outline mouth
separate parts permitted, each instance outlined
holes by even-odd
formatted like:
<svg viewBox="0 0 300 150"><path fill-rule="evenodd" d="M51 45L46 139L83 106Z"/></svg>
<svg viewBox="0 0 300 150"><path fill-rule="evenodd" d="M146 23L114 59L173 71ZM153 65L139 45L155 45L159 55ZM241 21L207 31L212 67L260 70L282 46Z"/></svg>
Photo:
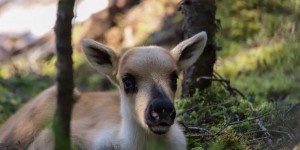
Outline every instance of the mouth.
<svg viewBox="0 0 300 150"><path fill-rule="evenodd" d="M149 126L150 130L154 133L160 135L164 134L168 132L170 128L170 125L162 124L161 125L157 125Z"/></svg>
<svg viewBox="0 0 300 150"><path fill-rule="evenodd" d="M162 119L156 120L152 118L148 117L146 120L146 124L147 124L149 129L154 133L160 135L162 134L166 134L169 130L172 125L173 125L174 121L175 120L169 119Z"/></svg>

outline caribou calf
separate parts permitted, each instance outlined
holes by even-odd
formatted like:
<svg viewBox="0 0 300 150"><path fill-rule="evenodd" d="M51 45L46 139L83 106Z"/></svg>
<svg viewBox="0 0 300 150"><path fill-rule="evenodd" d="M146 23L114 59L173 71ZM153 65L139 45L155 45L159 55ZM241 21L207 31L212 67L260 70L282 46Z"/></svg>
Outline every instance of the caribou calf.
<svg viewBox="0 0 300 150"><path fill-rule="evenodd" d="M92 67L108 76L119 88L119 93L109 92L88 92L86 93L74 92L75 102L72 113L71 128L72 144L75 149L102 150L111 149L133 150L152 149L181 150L186 149L186 141L184 135L175 120L176 114L174 103L175 94L177 87L177 80L179 72L191 66L199 57L202 53L207 40L206 32L201 32L186 40L180 43L170 51L158 46L136 47L128 50L122 54L117 53L103 44L90 40L84 40L82 45L85 56ZM0 140L1 146L5 146L5 149L54 149L53 134L51 128L51 122L56 106L56 97L57 93L55 85L44 91L30 101L4 123L0 129Z"/></svg>

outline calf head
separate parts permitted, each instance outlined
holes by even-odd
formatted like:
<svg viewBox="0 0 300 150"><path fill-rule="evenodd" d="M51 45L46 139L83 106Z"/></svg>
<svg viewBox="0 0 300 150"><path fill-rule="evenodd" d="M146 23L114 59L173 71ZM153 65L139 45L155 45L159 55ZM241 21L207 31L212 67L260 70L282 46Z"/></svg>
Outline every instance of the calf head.
<svg viewBox="0 0 300 150"><path fill-rule="evenodd" d="M92 66L97 70L105 74L114 82L119 86L121 94L121 106L123 119L131 118L147 130L149 130L156 134L162 134L166 133L174 122L176 114L174 106L174 101L177 84L178 73L192 65L199 57L202 53L206 43L207 37L205 32L201 32L178 44L176 47L169 51L157 46L137 47L130 49L121 55L104 45L100 43L90 40L84 40L82 46L87 59Z"/></svg>

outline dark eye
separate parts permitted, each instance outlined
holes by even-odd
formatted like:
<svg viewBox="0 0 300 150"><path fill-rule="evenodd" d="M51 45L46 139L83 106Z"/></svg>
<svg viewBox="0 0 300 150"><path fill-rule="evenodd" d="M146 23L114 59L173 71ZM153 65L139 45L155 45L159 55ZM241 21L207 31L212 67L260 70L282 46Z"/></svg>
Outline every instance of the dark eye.
<svg viewBox="0 0 300 150"><path fill-rule="evenodd" d="M132 93L136 92L136 87L135 78L131 75L128 74L124 76L122 80L123 82L125 92L127 93L131 92Z"/></svg>
<svg viewBox="0 0 300 150"><path fill-rule="evenodd" d="M176 91L177 87L177 80L178 76L177 71L173 71L175 72L172 72L171 77L171 89L174 91Z"/></svg>

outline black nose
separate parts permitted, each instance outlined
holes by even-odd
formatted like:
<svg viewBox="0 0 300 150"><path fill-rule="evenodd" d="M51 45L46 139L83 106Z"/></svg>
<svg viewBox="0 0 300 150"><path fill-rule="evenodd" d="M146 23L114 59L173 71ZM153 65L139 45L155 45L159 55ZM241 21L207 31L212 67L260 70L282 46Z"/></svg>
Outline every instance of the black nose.
<svg viewBox="0 0 300 150"><path fill-rule="evenodd" d="M176 112L173 103L169 100L154 100L148 105L147 112L147 123L153 125L172 125L176 116Z"/></svg>
<svg viewBox="0 0 300 150"><path fill-rule="evenodd" d="M166 117L170 117L171 119L175 119L176 113L175 109L173 105L170 101L171 100L166 100L158 101L160 100L156 100L152 102L152 105L151 116L154 117L153 114L158 114L158 116L162 118Z"/></svg>

